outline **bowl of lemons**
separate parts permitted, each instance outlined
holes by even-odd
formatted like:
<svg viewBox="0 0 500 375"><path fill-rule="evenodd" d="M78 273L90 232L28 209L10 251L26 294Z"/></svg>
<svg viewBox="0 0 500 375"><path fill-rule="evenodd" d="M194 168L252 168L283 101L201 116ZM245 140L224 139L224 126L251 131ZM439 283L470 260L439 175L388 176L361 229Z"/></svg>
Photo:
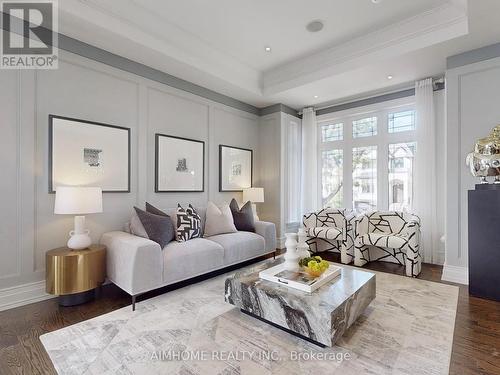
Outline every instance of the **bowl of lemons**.
<svg viewBox="0 0 500 375"><path fill-rule="evenodd" d="M329 262L325 261L319 256L313 256L311 257L303 258L299 261L299 265L303 268L306 273L313 277L318 277L326 271L329 267Z"/></svg>

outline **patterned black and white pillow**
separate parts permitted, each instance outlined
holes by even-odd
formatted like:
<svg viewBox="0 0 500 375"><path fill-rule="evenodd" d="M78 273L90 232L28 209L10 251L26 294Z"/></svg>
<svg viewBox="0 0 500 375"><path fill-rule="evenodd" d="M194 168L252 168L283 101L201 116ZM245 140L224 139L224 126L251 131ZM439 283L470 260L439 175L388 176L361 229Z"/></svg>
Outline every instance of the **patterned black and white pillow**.
<svg viewBox="0 0 500 375"><path fill-rule="evenodd" d="M185 209L178 203L177 212L177 223L176 238L178 242L183 242L187 241L191 239L198 238L202 236L201 229L201 218L194 208L190 203L188 207L189 208Z"/></svg>

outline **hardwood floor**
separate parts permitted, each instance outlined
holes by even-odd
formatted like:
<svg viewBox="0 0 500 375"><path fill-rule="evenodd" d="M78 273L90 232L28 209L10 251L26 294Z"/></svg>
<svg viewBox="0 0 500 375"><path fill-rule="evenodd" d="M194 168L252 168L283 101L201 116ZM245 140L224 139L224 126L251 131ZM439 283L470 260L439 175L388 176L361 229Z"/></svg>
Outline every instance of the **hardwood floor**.
<svg viewBox="0 0 500 375"><path fill-rule="evenodd" d="M17 374L55 374L55 370L38 337L42 334L130 305L130 297L114 285L107 285L102 288L101 298L86 304L73 307L60 307L57 303L57 298L5 311L0 313L0 375ZM460 286L450 371L454 375L500 375L500 303L468 296L467 287ZM424 264L419 278L432 281L440 282L442 266ZM404 267L390 263L374 262L363 268L404 275ZM152 297L185 284L184 283L149 293L138 300ZM340 261L335 253L325 257L332 261ZM207 277L200 277L195 281L201 281Z"/></svg>

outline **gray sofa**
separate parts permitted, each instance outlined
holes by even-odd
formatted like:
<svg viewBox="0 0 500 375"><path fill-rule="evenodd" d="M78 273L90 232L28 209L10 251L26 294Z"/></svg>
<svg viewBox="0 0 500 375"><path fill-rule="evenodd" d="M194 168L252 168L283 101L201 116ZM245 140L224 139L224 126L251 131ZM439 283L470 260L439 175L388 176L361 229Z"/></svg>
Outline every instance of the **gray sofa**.
<svg viewBox="0 0 500 375"><path fill-rule="evenodd" d="M115 231L102 234L101 243L107 247L107 277L112 282L132 296L132 305L135 310L136 296L152 290L214 271L274 252L276 248L276 229L273 223L259 221L255 223L256 232L238 232L193 239L185 242L172 241L162 249L159 244L147 238L140 237L124 231ZM202 220L202 230L204 227L206 210L196 208ZM176 209L163 210L172 217L174 224L176 221Z"/></svg>

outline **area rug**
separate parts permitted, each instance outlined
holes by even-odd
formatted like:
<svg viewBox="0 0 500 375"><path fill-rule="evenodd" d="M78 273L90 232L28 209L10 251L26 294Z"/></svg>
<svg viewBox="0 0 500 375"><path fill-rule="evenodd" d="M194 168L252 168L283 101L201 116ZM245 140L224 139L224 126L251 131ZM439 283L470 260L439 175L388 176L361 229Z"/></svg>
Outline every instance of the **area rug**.
<svg viewBox="0 0 500 375"><path fill-rule="evenodd" d="M450 361L458 296L458 287L379 272L375 272L377 280L377 296L364 313L333 348L321 348L245 314L224 301L224 281L229 274L223 275L140 302L134 312L128 307L43 335L40 339L59 374L177 374L181 375L232 374L407 374L411 375L448 374Z"/></svg>

